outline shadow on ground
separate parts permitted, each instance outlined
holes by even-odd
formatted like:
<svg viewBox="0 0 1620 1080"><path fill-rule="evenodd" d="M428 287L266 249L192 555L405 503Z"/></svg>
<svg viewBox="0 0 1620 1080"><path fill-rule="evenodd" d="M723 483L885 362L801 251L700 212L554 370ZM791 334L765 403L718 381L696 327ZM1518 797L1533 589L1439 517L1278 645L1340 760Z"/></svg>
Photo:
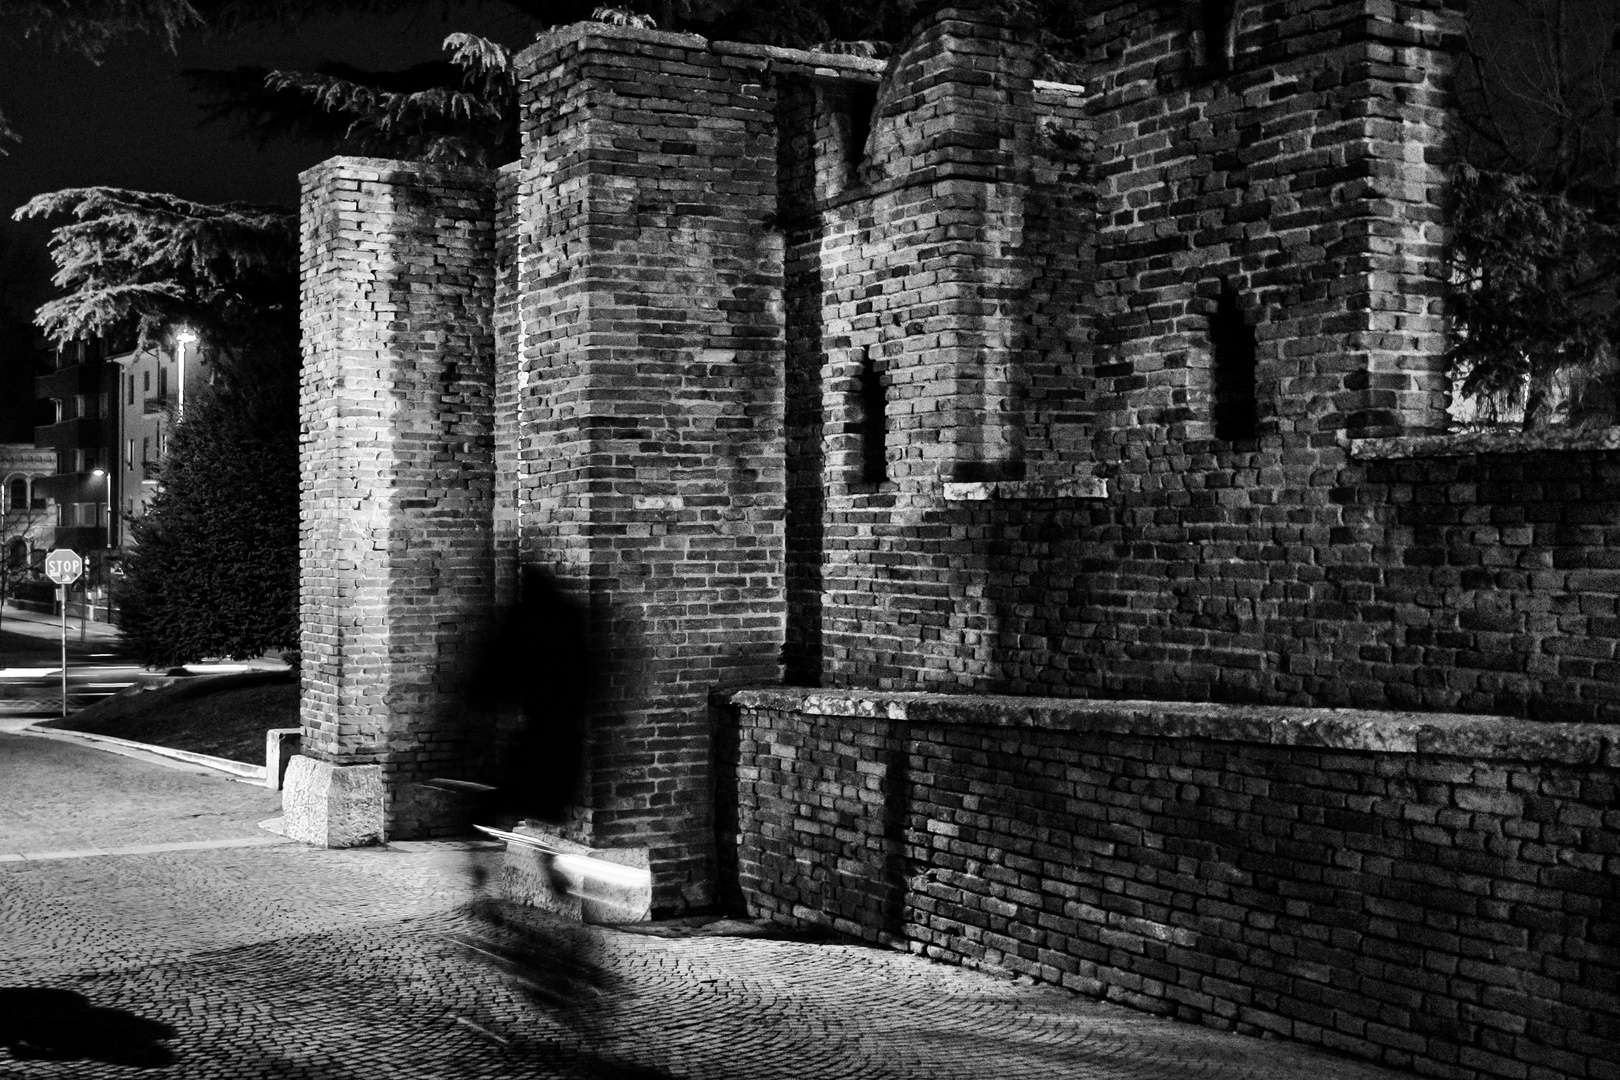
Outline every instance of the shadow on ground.
<svg viewBox="0 0 1620 1080"><path fill-rule="evenodd" d="M174 1055L163 1043L175 1037L172 1026L121 1010L92 1006L84 995L70 990L20 987L0 989L0 1043L17 1060L93 1061L138 1068L161 1068L173 1063Z"/></svg>

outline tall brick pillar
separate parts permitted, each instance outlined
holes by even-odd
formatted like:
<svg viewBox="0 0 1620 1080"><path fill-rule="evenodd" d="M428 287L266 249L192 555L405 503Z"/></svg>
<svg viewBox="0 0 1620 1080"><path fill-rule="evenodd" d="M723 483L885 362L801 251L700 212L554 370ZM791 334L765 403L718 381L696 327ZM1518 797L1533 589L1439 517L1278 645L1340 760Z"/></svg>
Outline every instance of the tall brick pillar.
<svg viewBox="0 0 1620 1080"><path fill-rule="evenodd" d="M592 720L586 804L565 831L568 839L648 860L654 910L675 910L712 901L715 857L708 692L718 684L778 680L785 608L782 241L769 224L776 206L774 95L763 60L694 37L583 23L544 36L518 60L524 93L524 147L517 179L518 357L500 400L513 402L521 441L512 478L520 560L546 565L588 605L602 684Z"/></svg>
<svg viewBox="0 0 1620 1080"><path fill-rule="evenodd" d="M432 833L445 827L444 807L420 780L463 771L469 746L480 740L459 703L469 633L492 601L494 177L486 171L339 157L302 174L302 316L304 344L301 469L302 754L289 769L284 800L287 835L310 843L343 846Z"/></svg>
<svg viewBox="0 0 1620 1080"><path fill-rule="evenodd" d="M918 27L884 82L871 158L862 178L874 188L909 186L915 201L897 200L928 243L920 248L914 275L921 292L901 332L889 336L886 346L901 404L899 428L935 428L936 446L912 439L912 448L938 458L931 481L1020 479L1024 474L1024 392L1027 345L1022 300L1031 286L1030 262L1025 253L1025 205L1034 159L1034 35L1028 27L994 12L944 8Z"/></svg>

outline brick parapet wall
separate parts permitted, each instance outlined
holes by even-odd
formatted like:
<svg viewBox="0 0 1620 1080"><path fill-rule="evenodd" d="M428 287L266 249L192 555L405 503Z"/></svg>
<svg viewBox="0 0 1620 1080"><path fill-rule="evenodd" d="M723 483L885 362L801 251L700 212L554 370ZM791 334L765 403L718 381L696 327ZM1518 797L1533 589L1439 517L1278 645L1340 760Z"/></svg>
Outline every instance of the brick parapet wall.
<svg viewBox="0 0 1620 1080"><path fill-rule="evenodd" d="M1499 718L1312 710L774 689L723 695L722 758L736 786L722 790L722 847L737 852L728 885L751 912L791 925L825 927L942 959L1011 970L1126 1004L1248 1034L1279 1034L1438 1077L1613 1077L1620 1054L1619 814L1614 811L1620 730L1612 725L1538 724Z"/></svg>
<svg viewBox="0 0 1620 1080"><path fill-rule="evenodd" d="M1460 32L1460 15L1451 4L1370 4L1360 0L1240 5L1235 55L1226 72L1205 57L1197 7L1129 1L1095 7L1088 18L1103 185L1099 384L1119 400L1098 423L1116 441L1207 438L1211 372L1207 320L1223 281L1237 291L1245 317L1259 335L1260 434L1280 436L1289 450L1302 444L1294 435L1344 428L1357 436L1444 430L1447 385L1442 360L1445 226L1436 195L1444 180L1451 40Z"/></svg>
<svg viewBox="0 0 1620 1080"><path fill-rule="evenodd" d="M992 17L945 10L922 24L889 65L872 110L870 135L861 147L847 144L849 91L810 77L780 77L781 211L787 234L789 433L788 561L793 584L787 655L794 682L902 680L918 667L930 678L956 678L973 665L981 613L963 610L959 599L976 593L976 556L948 499L962 480L988 486L977 491L1076 495L1091 474L1090 375L1081 363L1091 335L1093 198L1087 172L1095 134L1079 88L1033 82L1028 30ZM885 400L881 469L873 470L864 374L875 368Z"/></svg>
<svg viewBox="0 0 1620 1080"><path fill-rule="evenodd" d="M489 608L492 584L490 514L493 474L493 176L482 170L434 167L360 158L334 158L302 174L303 337L301 484L302 753L336 765L381 764L387 781L387 833L400 838L442 826L432 794L415 781L465 768L468 742L479 738L459 704L467 660L464 635Z"/></svg>
<svg viewBox="0 0 1620 1080"><path fill-rule="evenodd" d="M1444 158L1445 57L1452 4L1245 6L1232 72L1199 66L1188 12L1170 4L1099 6L1091 99L1036 87L1036 164L1024 202L1082 207L1094 188L1084 165L1094 159L1102 188L1102 238L1093 238L1088 211L1052 221L1048 235L1080 255L1070 266L1042 265L1033 280L1075 282L1017 320L1035 346L1025 370L1054 373L1052 423L1024 425L1026 481L990 480L930 493L930 464L950 457L933 430L952 414L939 401L945 374L904 364L909 297L890 274L885 228L916 236L922 210L887 225L890 195L813 205L812 225L789 235L789 266L805 266L803 311L826 362L803 377L822 391L820 415L806 414L802 431L823 435L790 487L806 493L793 626L805 627L796 682L839 686L1443 709L1596 720L1616 718L1607 546L1614 516L1605 445L1586 438L1561 462L1534 453L1517 465L1500 456L1448 466L1434 456L1501 452L1500 436L1426 437L1436 399L1414 388L1437 372L1436 257L1444 238L1436 191ZM1209 324L1221 275L1250 290L1258 348L1259 438L1235 441L1212 438ZM857 483L860 415L853 405L858 350L874 339L895 356L891 486L866 491ZM1393 374L1384 364L1384 319L1404 335ZM1409 452L1424 458L1398 467L1377 460ZM844 206L874 209L844 226ZM1394 427L1400 441L1356 437Z"/></svg>

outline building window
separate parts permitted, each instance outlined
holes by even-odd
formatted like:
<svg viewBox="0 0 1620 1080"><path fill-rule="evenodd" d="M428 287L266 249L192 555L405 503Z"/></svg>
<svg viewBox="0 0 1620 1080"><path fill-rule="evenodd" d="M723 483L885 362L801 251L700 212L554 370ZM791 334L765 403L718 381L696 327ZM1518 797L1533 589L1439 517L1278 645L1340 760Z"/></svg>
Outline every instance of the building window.
<svg viewBox="0 0 1620 1080"><path fill-rule="evenodd" d="M847 185L854 185L860 182L859 172L866 155L867 143L871 135L873 118L878 99L878 87L874 84L855 84L847 87L842 128L844 139L845 180Z"/></svg>
<svg viewBox="0 0 1620 1080"><path fill-rule="evenodd" d="M149 368L142 371L143 383L143 392L148 393L151 391L151 372Z"/></svg>
<svg viewBox="0 0 1620 1080"><path fill-rule="evenodd" d="M1236 32L1239 0L1202 0L1202 62L1220 73L1233 70L1236 54Z"/></svg>
<svg viewBox="0 0 1620 1080"><path fill-rule="evenodd" d="M1215 438L1230 441L1254 439L1258 433L1258 413L1256 393L1257 344L1254 328L1247 323L1239 306L1237 291L1224 282L1216 310L1210 321L1209 330L1213 356L1213 422Z"/></svg>
<svg viewBox="0 0 1620 1080"><path fill-rule="evenodd" d="M134 440L131 438L126 440L126 468L133 468L134 462Z"/></svg>
<svg viewBox="0 0 1620 1080"><path fill-rule="evenodd" d="M158 393L159 397L166 397L168 392L168 368L160 366L158 370Z"/></svg>
<svg viewBox="0 0 1620 1080"><path fill-rule="evenodd" d="M135 400L135 378L133 374L130 374L127 379L127 404L133 404Z"/></svg>
<svg viewBox="0 0 1620 1080"><path fill-rule="evenodd" d="M143 464L151 462L150 447L150 441L149 437L143 437L141 441L142 443L142 452L141 459Z"/></svg>
<svg viewBox="0 0 1620 1080"><path fill-rule="evenodd" d="M882 484L887 478L886 441L887 432L886 391L872 346L862 348L861 364L859 377L860 411L859 427L861 438L860 451L861 457L860 480L868 484Z"/></svg>
<svg viewBox="0 0 1620 1080"><path fill-rule="evenodd" d="M9 485L9 497L7 510L16 511L27 507L28 501L27 483L25 479L18 478L11 481Z"/></svg>

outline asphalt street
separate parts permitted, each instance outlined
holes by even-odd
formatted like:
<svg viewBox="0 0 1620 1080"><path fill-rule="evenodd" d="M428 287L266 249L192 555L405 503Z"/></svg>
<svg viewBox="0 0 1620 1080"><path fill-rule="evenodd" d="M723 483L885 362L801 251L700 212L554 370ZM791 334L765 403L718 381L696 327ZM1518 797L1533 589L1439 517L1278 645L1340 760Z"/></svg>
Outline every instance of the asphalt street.
<svg viewBox="0 0 1620 1080"><path fill-rule="evenodd" d="M746 920L625 930L581 927L494 900L488 895L500 853L487 844L438 842L330 852L287 842L255 824L279 811L279 795L189 766L175 767L37 737L0 733L0 1077L202 1077L413 1078L505 1077L974 1078L998 1077L1388 1080L1398 1075L1296 1046L1178 1024L1056 990L866 947L767 936Z"/></svg>

